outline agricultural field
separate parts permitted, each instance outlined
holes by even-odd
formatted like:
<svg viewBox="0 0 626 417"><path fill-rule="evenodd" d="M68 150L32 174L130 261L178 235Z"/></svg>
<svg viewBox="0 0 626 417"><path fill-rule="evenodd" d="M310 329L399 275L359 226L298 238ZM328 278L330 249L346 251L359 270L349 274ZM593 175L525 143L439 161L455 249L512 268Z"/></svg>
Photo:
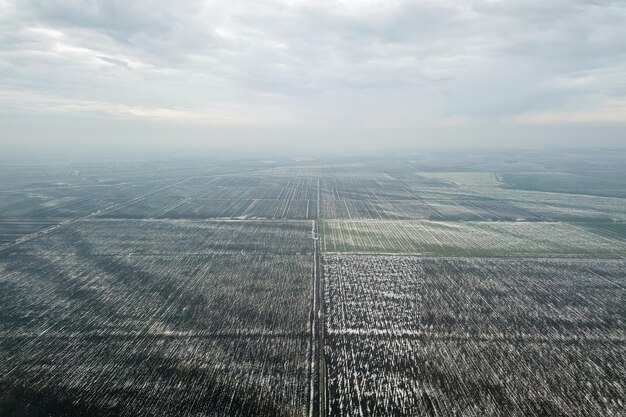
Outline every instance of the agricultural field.
<svg viewBox="0 0 626 417"><path fill-rule="evenodd" d="M56 161L43 164L31 164L7 163L0 166L0 248L2 243L9 244L29 235L62 223L118 209L133 202L175 186L188 179L189 171L180 164L165 164L142 162L88 163L61 164ZM204 169L210 171L210 166Z"/></svg>
<svg viewBox="0 0 626 417"><path fill-rule="evenodd" d="M107 215L107 217L118 218L147 218L180 219L244 218L281 219L312 219L316 216L314 200L284 200L262 199L219 200L186 199L172 200L171 205L155 207L150 205L151 201L142 201L132 206L128 206Z"/></svg>
<svg viewBox="0 0 626 417"><path fill-rule="evenodd" d="M378 221L366 220L360 221L328 220L322 222L322 250L326 252L391 253L416 254L429 256L558 257L626 257L626 240L601 232L595 233L596 228L583 227L576 224L540 222L442 222L420 221ZM611 231L610 225L604 225Z"/></svg>
<svg viewBox="0 0 626 417"><path fill-rule="evenodd" d="M21 219L6 219L0 220L0 247L4 244L12 243L20 239L21 237L30 235L43 230L50 228L59 224L59 221L48 219Z"/></svg>
<svg viewBox="0 0 626 417"><path fill-rule="evenodd" d="M113 220L82 220L0 254L0 386L3 393L0 409L18 401L33 415L50 409L60 409L67 415L167 415L304 416L309 408L312 340L309 317L313 291L312 235L310 222L280 222Z"/></svg>
<svg viewBox="0 0 626 417"><path fill-rule="evenodd" d="M626 263L620 260L591 260L428 258L401 256L360 255L325 255L324 262L326 324L325 347L329 416L404 415L523 416L536 415L565 416L617 416L623 413L626 390L626 348L624 308Z"/></svg>
<svg viewBox="0 0 626 417"><path fill-rule="evenodd" d="M576 195L560 193L510 190L495 188L481 188L481 198L491 201L493 205L499 206L503 204L531 214L528 220L549 221L580 222L606 222L617 223L626 221L626 208L624 204L624 199L583 195ZM521 215L521 219L527 218Z"/></svg>
<svg viewBox="0 0 626 417"><path fill-rule="evenodd" d="M626 240L626 223L611 224L603 223L589 223L582 226L586 227L595 233L603 235L613 239L617 239Z"/></svg>
<svg viewBox="0 0 626 417"><path fill-rule="evenodd" d="M506 173L502 175L502 180L510 188L514 189L555 192L573 194L594 195L612 197L626 197L626 182L609 178L601 178L590 176L571 173L557 172L541 172L539 173Z"/></svg>
<svg viewBox="0 0 626 417"><path fill-rule="evenodd" d="M159 192L158 196L151 196L137 200L116 210L104 214L100 217L124 218L204 219L217 218L234 218L289 219L296 220L317 218L317 179L306 173L295 169L287 173L280 170L273 170L240 174L220 175L191 178L178 185Z"/></svg>
<svg viewBox="0 0 626 417"><path fill-rule="evenodd" d="M626 152L564 150L558 154L534 151L429 152L278 157L174 156L77 158L65 155L25 159L0 157L0 416L256 416L322 417L327 416L620 416L626 406L625 290L626 286Z"/></svg>
<svg viewBox="0 0 626 417"><path fill-rule="evenodd" d="M502 183L501 175L489 172L420 172L418 175L429 178L434 178L450 182L452 184L457 186L474 187L485 187L500 186Z"/></svg>
<svg viewBox="0 0 626 417"><path fill-rule="evenodd" d="M528 221L621 222L626 221L626 206L622 198L543 191L513 190L501 181L501 175L493 172L435 172L431 173L417 172L404 173L388 172L374 172L365 167L350 167L320 172L320 219L351 219L465 221Z"/></svg>

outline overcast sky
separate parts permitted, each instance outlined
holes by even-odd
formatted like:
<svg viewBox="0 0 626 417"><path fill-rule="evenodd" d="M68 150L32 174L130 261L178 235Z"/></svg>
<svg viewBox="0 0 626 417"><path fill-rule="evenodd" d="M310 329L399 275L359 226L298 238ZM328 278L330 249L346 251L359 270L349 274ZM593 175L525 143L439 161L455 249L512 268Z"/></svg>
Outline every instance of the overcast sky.
<svg viewBox="0 0 626 417"><path fill-rule="evenodd" d="M487 145L520 146L597 144L626 145L626 0L535 0L317 1L73 0L0 0L0 140L4 147L21 144L98 144L121 143L219 146L318 143L323 145L358 146L412 145L417 146Z"/></svg>

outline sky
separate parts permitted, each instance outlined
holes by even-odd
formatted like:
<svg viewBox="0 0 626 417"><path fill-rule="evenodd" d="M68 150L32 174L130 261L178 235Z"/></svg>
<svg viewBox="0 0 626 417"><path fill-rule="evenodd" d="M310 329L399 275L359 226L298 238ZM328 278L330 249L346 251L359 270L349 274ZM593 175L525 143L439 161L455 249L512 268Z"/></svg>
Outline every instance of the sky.
<svg viewBox="0 0 626 417"><path fill-rule="evenodd" d="M263 149L274 147L301 146L305 148L370 149L393 147L455 147L626 146L626 1L536 0L301 1L91 0L0 0L0 145L4 147L99 146L135 146Z"/></svg>

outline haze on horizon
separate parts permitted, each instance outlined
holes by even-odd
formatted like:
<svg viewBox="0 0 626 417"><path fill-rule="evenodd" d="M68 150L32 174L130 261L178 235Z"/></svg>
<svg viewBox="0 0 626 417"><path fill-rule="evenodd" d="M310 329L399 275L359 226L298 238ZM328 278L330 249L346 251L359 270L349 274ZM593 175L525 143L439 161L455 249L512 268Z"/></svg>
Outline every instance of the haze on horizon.
<svg viewBox="0 0 626 417"><path fill-rule="evenodd" d="M0 143L1 147L110 146L232 148L296 147L377 148L392 146L496 146L519 147L548 146L624 146L626 127L626 2L609 0L395 1L289 1L283 0L236 2L201 1L49 0L0 0Z"/></svg>

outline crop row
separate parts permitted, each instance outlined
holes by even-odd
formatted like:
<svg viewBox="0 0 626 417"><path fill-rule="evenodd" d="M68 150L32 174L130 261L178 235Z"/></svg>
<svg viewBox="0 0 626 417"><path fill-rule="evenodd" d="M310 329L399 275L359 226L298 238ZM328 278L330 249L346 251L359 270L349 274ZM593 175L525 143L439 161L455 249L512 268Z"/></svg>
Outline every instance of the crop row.
<svg viewBox="0 0 626 417"><path fill-rule="evenodd" d="M590 229L573 224L540 222L441 222L419 221L350 221L335 220L322 222L323 239L322 249L327 252L390 253L401 253L440 256L463 256L572 257L623 257L626 253L626 242L622 239L595 233Z"/></svg>
<svg viewBox="0 0 626 417"><path fill-rule="evenodd" d="M50 219L46 220L38 219L4 219L0 221L0 246L4 243L10 243L16 241L22 236L27 235L58 224L58 221Z"/></svg>
<svg viewBox="0 0 626 417"><path fill-rule="evenodd" d="M0 254L0 381L4 404L14 399L49 412L57 406L63 415L115 415L302 416L309 410L311 336L310 319L313 268L310 222L235 222L106 221L96 220L75 223Z"/></svg>
<svg viewBox="0 0 626 417"><path fill-rule="evenodd" d="M324 260L326 355L330 415L345 416L385 415L498 416L566 415L571 416L620 416L626 391L626 340L623 335L626 262L610 260L531 260L448 258L429 258L365 255L325 255Z"/></svg>
<svg viewBox="0 0 626 417"><path fill-rule="evenodd" d="M478 196L500 202L505 202L547 220L556 221L595 221L599 220L626 221L626 206L623 198L617 198L570 194L506 189L494 187L484 187L473 190Z"/></svg>
<svg viewBox="0 0 626 417"><path fill-rule="evenodd" d="M465 188L461 190L452 188L412 187L411 192L405 191L404 197L392 199L371 199L365 194L348 199L325 198L321 200L321 217L328 219L371 219L416 220L470 221L516 221L520 220L535 221L626 221L626 210L623 199L534 192L483 187Z"/></svg>
<svg viewBox="0 0 626 417"><path fill-rule="evenodd" d="M625 387L624 380L624 342L607 341L597 342L534 342L530 341L463 339L431 340L404 337L390 338L365 337L353 335L335 335L326 338L326 349L328 377L329 415L336 416L520 416L593 416L602 417L623 415Z"/></svg>
<svg viewBox="0 0 626 417"><path fill-rule="evenodd" d="M209 253L304 254L312 254L310 221L287 221L193 220L138 220L92 219L77 222L39 239L35 242L22 245L19 250L36 252L44 250L57 254L74 253L83 250L95 255L122 255L126 256L143 255L189 255Z"/></svg>
<svg viewBox="0 0 626 417"><path fill-rule="evenodd" d="M623 199L499 188L493 173L426 173L394 176L359 165L322 165L317 167L293 167L259 170L235 174L226 171L220 174L204 169L183 170L173 177L149 179L141 175L122 172L110 179L66 179L62 182L26 182L22 188L13 190L0 204L0 217L43 218L76 218L109 207L114 207L102 216L120 218L208 218L235 217L281 219L312 219L317 217L329 219L369 219L459 221L626 221L626 210Z"/></svg>
<svg viewBox="0 0 626 417"><path fill-rule="evenodd" d="M205 199L191 198L187 199L175 198L166 199L158 197L139 200L112 212L106 214L102 217L130 219L135 218L188 219L240 218L287 219L315 219L316 214L316 200L266 199Z"/></svg>

